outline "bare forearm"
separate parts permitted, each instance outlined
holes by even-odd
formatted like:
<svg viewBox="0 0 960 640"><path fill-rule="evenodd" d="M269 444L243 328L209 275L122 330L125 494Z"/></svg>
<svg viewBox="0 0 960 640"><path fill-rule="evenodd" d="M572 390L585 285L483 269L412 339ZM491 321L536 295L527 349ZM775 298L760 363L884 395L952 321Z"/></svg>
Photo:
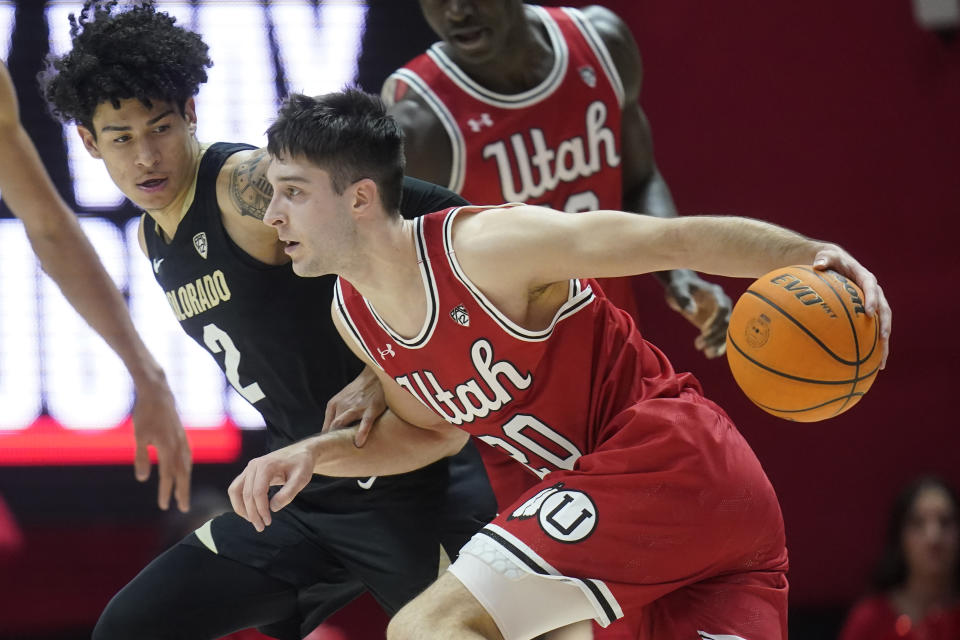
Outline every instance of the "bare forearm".
<svg viewBox="0 0 960 640"><path fill-rule="evenodd" d="M76 310L119 356L137 384L157 382L163 379L162 371L136 332L123 298L104 268L86 236L72 219L55 233L32 233L28 224L28 236L45 272L57 283L65 297Z"/></svg>
<svg viewBox="0 0 960 640"><path fill-rule="evenodd" d="M787 229L755 219L729 216L689 216L672 220L666 235L667 244L674 249L669 259L676 268L689 268L695 271L725 276L755 278L779 267L791 264L811 264L818 251L833 245L828 243L811 239Z"/></svg>
<svg viewBox="0 0 960 640"><path fill-rule="evenodd" d="M678 213L669 188L659 171L654 167L652 177L624 196L624 210L649 215L660 218L676 218ZM686 269L676 269L657 272L653 274L665 287L669 287L674 278L685 272L689 276L692 272Z"/></svg>
<svg viewBox="0 0 960 640"><path fill-rule="evenodd" d="M18 125L0 126L0 152L10 160L0 176L0 189L11 211L23 222L30 242L44 269L58 285L69 302L120 357L137 383L155 382L163 379L162 371L143 344L134 328L122 296L110 278L72 212L58 195L25 131Z"/></svg>
<svg viewBox="0 0 960 640"><path fill-rule="evenodd" d="M411 426L387 411L377 420L363 448L354 445L355 427L346 428L310 438L307 444L315 458L314 473L337 477L364 477L376 475L391 475L414 471L440 459L456 454L466 442L469 436L460 430L435 431Z"/></svg>

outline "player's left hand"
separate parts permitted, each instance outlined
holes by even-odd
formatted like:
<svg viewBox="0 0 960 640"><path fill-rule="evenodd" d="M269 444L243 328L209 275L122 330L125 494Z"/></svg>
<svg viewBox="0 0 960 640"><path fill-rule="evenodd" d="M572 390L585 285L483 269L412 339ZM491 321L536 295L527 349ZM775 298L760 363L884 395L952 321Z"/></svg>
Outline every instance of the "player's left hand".
<svg viewBox="0 0 960 640"><path fill-rule="evenodd" d="M886 363L889 352L889 341L892 329L892 312L884 293L873 273L866 268L844 249L836 245L829 245L817 252L813 262L814 269L825 270L831 269L850 279L858 285L864 294L864 309L868 316L876 318L879 324L879 330L882 352L881 369L885 368Z"/></svg>
<svg viewBox="0 0 960 640"><path fill-rule="evenodd" d="M321 433L350 426L359 421L359 427L353 443L358 447L363 446L375 421L386 409L386 403L382 386L376 376L368 366L357 377L328 401Z"/></svg>
<svg viewBox="0 0 960 640"><path fill-rule="evenodd" d="M237 514L250 522L259 533L272 523L271 513L276 512L287 506L302 489L310 482L316 458L307 439L274 451L266 455L250 460L244 470L229 486L228 493L232 507ZM270 486L282 486L272 498L268 498Z"/></svg>
<svg viewBox="0 0 960 640"><path fill-rule="evenodd" d="M695 347L704 353L707 358L715 358L725 354L726 342L725 337L733 303L720 286L706 281L693 271L687 270L675 270L670 273L669 283L666 287L666 298L670 307L682 315L700 330L700 334L695 340Z"/></svg>
<svg viewBox="0 0 960 640"><path fill-rule="evenodd" d="M164 510L169 508L171 493L175 496L179 510L186 513L189 509L192 456L186 434L176 411L175 400L161 372L158 378L136 384L136 398L132 412L136 446L134 465L135 475L138 481L145 482L150 478L151 466L148 447L152 445L156 449L159 481L158 486L158 506Z"/></svg>

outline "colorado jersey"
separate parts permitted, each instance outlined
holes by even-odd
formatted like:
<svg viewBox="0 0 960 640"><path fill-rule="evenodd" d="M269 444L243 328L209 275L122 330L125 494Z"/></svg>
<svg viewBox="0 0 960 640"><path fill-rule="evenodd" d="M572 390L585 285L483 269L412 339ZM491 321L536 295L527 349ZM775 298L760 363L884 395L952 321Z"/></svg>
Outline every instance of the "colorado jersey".
<svg viewBox="0 0 960 640"><path fill-rule="evenodd" d="M247 145L215 143L203 154L198 171L194 200L169 243L165 242L153 220L144 219L146 247L156 278L184 331L213 355L232 386L261 413L267 424L270 451L320 432L327 401L358 374L362 366L341 340L329 315L334 277L299 278L288 264L274 266L261 263L236 246L224 229L216 192L217 177L229 155L255 147ZM405 212L414 214L450 205L451 194L422 182L408 179L404 182L403 205Z"/></svg>
<svg viewBox="0 0 960 640"><path fill-rule="evenodd" d="M172 310L186 333L212 354L233 387L260 412L268 426L268 448L273 450L319 432L327 401L362 369L353 354L343 347L325 309L329 303L333 277L298 278L289 264L273 266L258 262L233 243L223 226L216 191L217 178L225 161L233 154L254 146L220 143L212 145L204 154L199 166L194 200L169 243L165 242L153 220L144 219L146 244L157 282L161 285ZM295 361L277 354L296 353L298 349L303 355Z"/></svg>
<svg viewBox="0 0 960 640"><path fill-rule="evenodd" d="M461 70L445 52L441 42L391 75L384 87L383 96L388 104L401 100L409 89L420 95L446 129L452 148L451 172L448 187L476 205L515 202L546 205L559 210L574 211L621 208L622 197L620 135L624 90L608 51L595 30L581 12L576 9L532 7L546 31L554 57L553 68L539 85L518 95L504 95L484 88Z"/></svg>
<svg viewBox="0 0 960 640"><path fill-rule="evenodd" d="M371 306L346 280L338 279L334 302L341 319L366 354L407 391L440 416L512 456L542 478L551 471L573 469L579 457L593 451L614 435L608 428L611 418L633 403L660 396L678 396L683 390L698 391L698 384L690 374L676 374L661 353L642 339L627 316L594 290L590 280L570 280L567 298L548 327L536 332L519 326L496 309L462 272L453 250L451 229L459 208L428 215L416 221L417 251L428 305L426 322L417 336L407 337L395 333Z"/></svg>

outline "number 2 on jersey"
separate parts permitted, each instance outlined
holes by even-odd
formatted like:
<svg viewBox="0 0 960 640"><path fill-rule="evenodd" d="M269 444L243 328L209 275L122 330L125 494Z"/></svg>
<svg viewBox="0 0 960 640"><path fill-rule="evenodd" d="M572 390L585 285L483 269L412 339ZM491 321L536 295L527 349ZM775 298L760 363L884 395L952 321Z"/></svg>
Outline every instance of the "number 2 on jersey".
<svg viewBox="0 0 960 640"><path fill-rule="evenodd" d="M206 346L214 354L225 351L224 369L226 377L230 383L246 400L252 404L266 397L258 383L254 382L243 387L239 375L239 366L241 354L228 334L212 323L204 326L203 338Z"/></svg>

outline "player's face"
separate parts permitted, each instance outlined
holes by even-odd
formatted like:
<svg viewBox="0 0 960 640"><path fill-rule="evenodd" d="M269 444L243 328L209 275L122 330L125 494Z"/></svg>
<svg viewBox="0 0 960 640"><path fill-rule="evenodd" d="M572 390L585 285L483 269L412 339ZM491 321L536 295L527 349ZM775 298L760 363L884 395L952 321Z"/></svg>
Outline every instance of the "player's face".
<svg viewBox="0 0 960 640"><path fill-rule="evenodd" d="M285 245L284 251L291 260L294 272L298 275L308 277L334 273L338 258L337 251L349 246L349 238L352 231L349 202L349 189L343 194L336 194L329 173L302 158L279 158L271 156L271 163L267 172L267 178L273 188L273 196L262 221L276 230L280 241Z"/></svg>
<svg viewBox="0 0 960 640"><path fill-rule="evenodd" d="M448 45L455 60L476 64L490 63L496 61L500 53L507 46L514 31L521 28L524 22L524 8L521 0L420 0L421 9L429 25Z"/></svg>
<svg viewBox="0 0 960 640"><path fill-rule="evenodd" d="M947 493L939 487L932 486L919 491L907 519L903 534L903 549L909 574L925 576L953 575L958 561L958 548L960 541L958 515Z"/></svg>
<svg viewBox="0 0 960 640"><path fill-rule="evenodd" d="M78 125L78 130L87 149L93 157L103 160L113 181L122 192L139 207L149 211L161 210L183 196L192 183L199 149L195 138L196 118L193 100L188 100L183 115L178 107L167 102L153 101L150 109L136 99L125 99L117 109L109 102L100 103L93 114L94 132Z"/></svg>

